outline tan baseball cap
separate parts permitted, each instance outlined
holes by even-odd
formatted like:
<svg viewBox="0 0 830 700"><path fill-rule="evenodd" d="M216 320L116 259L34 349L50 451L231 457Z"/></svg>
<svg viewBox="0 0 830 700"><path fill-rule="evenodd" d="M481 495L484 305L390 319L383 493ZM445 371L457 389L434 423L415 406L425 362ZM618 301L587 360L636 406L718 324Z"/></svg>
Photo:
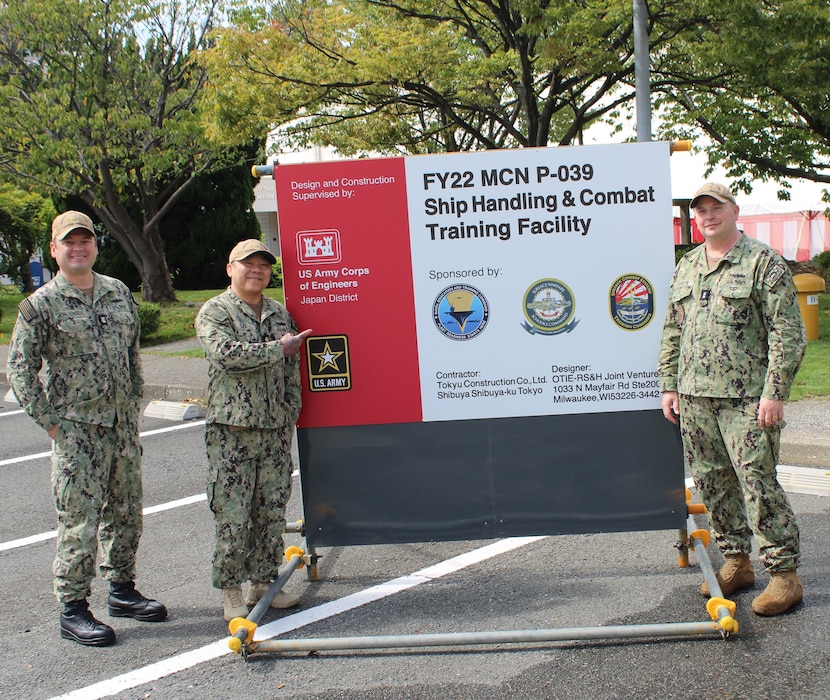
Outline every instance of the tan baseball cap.
<svg viewBox="0 0 830 700"><path fill-rule="evenodd" d="M236 261L245 259L257 253L264 255L272 264L276 264L276 258L264 243L256 239L248 239L237 243L230 253L228 261L230 263Z"/></svg>
<svg viewBox="0 0 830 700"><path fill-rule="evenodd" d="M737 203L735 198L731 191L724 185L719 183L707 182L701 187L696 192L690 203L690 208L694 209L700 198L706 196L711 197L720 202L725 203L729 202L736 205Z"/></svg>
<svg viewBox="0 0 830 700"><path fill-rule="evenodd" d="M52 242L61 240L73 231L77 229L82 229L87 231L94 236L95 234L93 223L89 216L81 212L70 210L59 215L52 221Z"/></svg>

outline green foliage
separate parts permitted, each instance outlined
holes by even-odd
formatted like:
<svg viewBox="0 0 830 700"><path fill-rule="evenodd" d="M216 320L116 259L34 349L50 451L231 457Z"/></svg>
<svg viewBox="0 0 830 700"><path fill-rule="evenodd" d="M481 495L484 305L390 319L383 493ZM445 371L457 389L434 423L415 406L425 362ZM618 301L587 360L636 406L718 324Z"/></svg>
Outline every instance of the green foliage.
<svg viewBox="0 0 830 700"><path fill-rule="evenodd" d="M227 284L226 266L228 253L236 242L248 238L259 238L261 234L258 222L252 208L254 197L254 180L248 167L239 165L195 178L192 185L160 224L159 228L173 285L178 290L214 288ZM101 239L97 270L123 280L133 289L139 289L140 277L120 244L108 234Z"/></svg>
<svg viewBox="0 0 830 700"><path fill-rule="evenodd" d="M143 297L148 300L168 299L173 293L158 226L197 176L234 163L238 156L206 143L195 104L208 76L191 56L203 46L210 28L218 21L221 4L205 0L38 0L5 0L0 7L0 166L19 183L32 183L54 198L79 197L129 256L141 274ZM137 212L131 210L133 202L140 205Z"/></svg>
<svg viewBox="0 0 830 700"><path fill-rule="evenodd" d="M830 281L830 250L826 250L813 257L812 260L818 267L822 276L827 280Z"/></svg>
<svg viewBox="0 0 830 700"><path fill-rule="evenodd" d="M694 78L694 84L681 91L668 84L659 88L663 95L655 104L671 124L661 136L672 138L704 138L713 145L706 150L710 166L723 166L737 188L751 192L753 180L777 180L782 186L778 198L789 199L789 185L780 178L801 177L819 182L830 183L830 111L827 99L828 59L830 48L830 5L824 0L771 0L764 2L701 0L696 5L699 16L697 30L678 35L674 48L687 56L683 73Z"/></svg>
<svg viewBox="0 0 830 700"><path fill-rule="evenodd" d="M177 291L177 301L161 303L160 323L157 332L150 338L142 339L142 346L147 347L195 337L194 321L200 307L203 302L225 291L225 287L216 289L206 290ZM283 289L266 289L264 294L281 302L285 301Z"/></svg>
<svg viewBox="0 0 830 700"><path fill-rule="evenodd" d="M141 339L151 336L159 330L161 317L161 308L158 304L146 302L140 302L138 306L138 314L140 322L141 332Z"/></svg>
<svg viewBox="0 0 830 700"><path fill-rule="evenodd" d="M261 233L258 221L252 209L255 183L249 167L238 165L197 179L160 227L175 288L179 290L218 288L228 283L226 268L228 253L236 242L249 238L259 238Z"/></svg>
<svg viewBox="0 0 830 700"><path fill-rule="evenodd" d="M272 273L269 285L270 288L283 288L282 262L281 257L277 257L276 262L272 267Z"/></svg>
<svg viewBox="0 0 830 700"><path fill-rule="evenodd" d="M0 183L0 274L5 274L29 291L33 291L29 262L32 256L38 249L42 249L50 239L50 224L56 213L52 202L36 193L22 190L9 183Z"/></svg>
<svg viewBox="0 0 830 700"><path fill-rule="evenodd" d="M471 0L437 3L426 0L288 0L280 3L256 2L257 9L239 17L236 25L220 29L215 45L200 55L212 76L202 101L211 135L230 144L280 125L280 149L309 144L333 145L344 155L399 152L422 153L578 143L585 128L635 98L631 3L615 1L515 0L500 3ZM671 48L677 33L695 28L696 19L685 1L654 0L649 3L651 49L662 72L657 82L675 83L685 59Z"/></svg>

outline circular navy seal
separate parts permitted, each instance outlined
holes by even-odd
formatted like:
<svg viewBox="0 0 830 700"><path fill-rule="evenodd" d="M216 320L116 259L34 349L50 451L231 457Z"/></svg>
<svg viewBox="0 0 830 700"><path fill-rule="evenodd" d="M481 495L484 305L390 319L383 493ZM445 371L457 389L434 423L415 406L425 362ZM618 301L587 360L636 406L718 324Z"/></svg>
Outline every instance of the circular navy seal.
<svg viewBox="0 0 830 700"><path fill-rule="evenodd" d="M617 326L625 330L634 331L642 329L650 323L654 315L654 290L652 285L645 277L635 274L627 274L619 277L612 284L609 292L610 312L612 319Z"/></svg>
<svg viewBox="0 0 830 700"><path fill-rule="evenodd" d="M575 299L569 287L559 280L553 279L543 279L535 282L529 287L525 293L523 301L523 310L526 321L522 326L531 334L553 335L573 330L579 322L574 319L575 307Z"/></svg>
<svg viewBox="0 0 830 700"><path fill-rule="evenodd" d="M436 326L441 333L452 340L469 340L479 335L485 328L489 319L489 304L481 291L474 287L463 284L457 284L446 288L439 293L434 302L433 309L433 319Z"/></svg>

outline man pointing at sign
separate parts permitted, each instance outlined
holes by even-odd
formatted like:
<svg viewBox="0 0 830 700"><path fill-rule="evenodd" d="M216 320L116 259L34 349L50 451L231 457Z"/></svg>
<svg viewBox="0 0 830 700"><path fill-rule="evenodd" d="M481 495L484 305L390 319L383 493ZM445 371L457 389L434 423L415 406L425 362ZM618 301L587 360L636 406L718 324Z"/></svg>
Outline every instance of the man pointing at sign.
<svg viewBox="0 0 830 700"><path fill-rule="evenodd" d="M209 469L207 484L208 502L215 518L216 533L212 585L223 590L224 618L247 617L249 605L254 605L277 577L282 555L286 505L290 497L292 472L290 445L301 405L301 394L298 352L309 330L298 333L294 322L283 305L262 294L270 280L276 258L260 240L252 239L239 242L231 251L226 270L231 282L227 291L205 303L196 318L196 329L210 367L205 437ZM271 607L288 608L299 604L299 597L280 590ZM247 597L243 599L242 584L250 580Z"/></svg>

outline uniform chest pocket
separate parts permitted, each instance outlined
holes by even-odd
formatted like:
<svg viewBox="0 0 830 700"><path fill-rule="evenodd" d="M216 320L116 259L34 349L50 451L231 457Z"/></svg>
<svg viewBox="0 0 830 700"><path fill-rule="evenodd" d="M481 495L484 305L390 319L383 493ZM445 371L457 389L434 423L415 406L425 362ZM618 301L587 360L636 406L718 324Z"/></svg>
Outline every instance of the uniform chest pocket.
<svg viewBox="0 0 830 700"><path fill-rule="evenodd" d="M115 311L110 314L111 321L122 334L126 334L128 337L132 337L136 322L132 314L122 311Z"/></svg>
<svg viewBox="0 0 830 700"><path fill-rule="evenodd" d="M716 302L714 311L715 319L719 323L730 326L740 327L748 324L755 318L755 307L752 297L752 284L742 284L728 287L720 290L716 297Z"/></svg>
<svg viewBox="0 0 830 700"><path fill-rule="evenodd" d="M58 340L60 348L60 354L71 357L94 354L98 352L92 320L88 318L77 317L61 319L56 325L58 330Z"/></svg>
<svg viewBox="0 0 830 700"><path fill-rule="evenodd" d="M682 326L688 313L693 290L692 284L675 284L670 291L670 310L671 320L679 326Z"/></svg>

